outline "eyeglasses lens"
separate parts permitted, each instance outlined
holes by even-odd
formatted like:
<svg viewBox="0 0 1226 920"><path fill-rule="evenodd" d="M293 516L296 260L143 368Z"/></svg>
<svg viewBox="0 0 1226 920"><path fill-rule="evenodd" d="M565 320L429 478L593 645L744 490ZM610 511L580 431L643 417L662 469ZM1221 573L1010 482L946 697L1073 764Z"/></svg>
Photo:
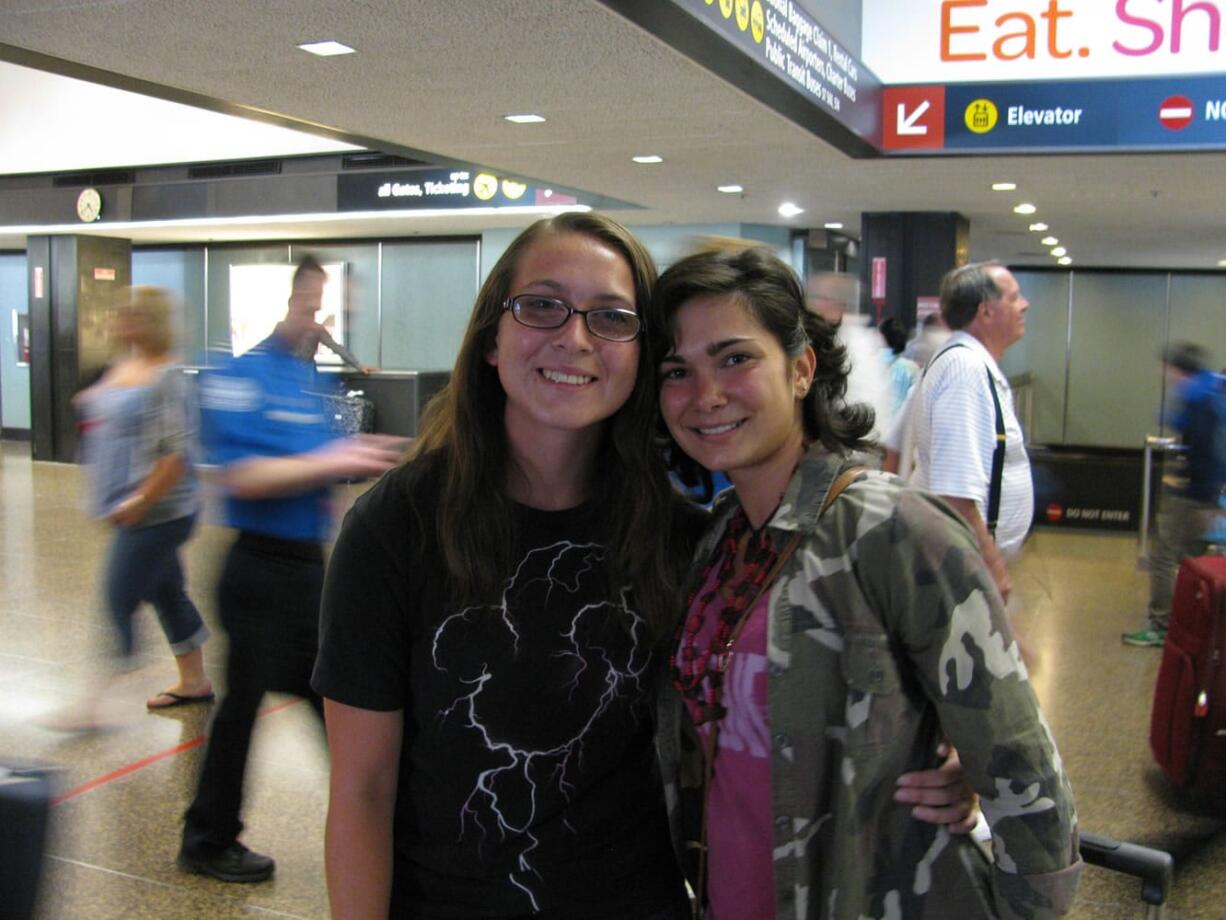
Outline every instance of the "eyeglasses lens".
<svg viewBox="0 0 1226 920"><path fill-rule="evenodd" d="M626 310L604 309L585 311L572 310L566 303L550 298L531 296L520 296L512 299L510 303L514 317L524 325L536 328L558 328L565 324L572 312L579 313L592 334L608 340L621 342L632 341L640 330L640 321L636 314Z"/></svg>

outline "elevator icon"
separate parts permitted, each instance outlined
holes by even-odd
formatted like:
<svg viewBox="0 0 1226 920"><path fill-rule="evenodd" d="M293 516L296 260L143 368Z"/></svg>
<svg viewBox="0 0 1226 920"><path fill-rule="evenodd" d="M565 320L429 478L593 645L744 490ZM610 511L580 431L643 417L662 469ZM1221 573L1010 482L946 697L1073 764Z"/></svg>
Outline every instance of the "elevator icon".
<svg viewBox="0 0 1226 920"><path fill-rule="evenodd" d="M996 106L991 100L984 98L973 100L966 108L964 115L964 120L968 129L977 134L984 134L990 132L997 124L999 112Z"/></svg>

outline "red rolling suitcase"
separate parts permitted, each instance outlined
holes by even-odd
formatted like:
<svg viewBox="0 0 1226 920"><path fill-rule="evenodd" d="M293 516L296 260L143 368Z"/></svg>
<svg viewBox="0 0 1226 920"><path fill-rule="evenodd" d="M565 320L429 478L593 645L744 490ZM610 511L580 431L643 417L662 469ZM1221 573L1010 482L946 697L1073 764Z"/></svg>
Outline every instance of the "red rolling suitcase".
<svg viewBox="0 0 1226 920"><path fill-rule="evenodd" d="M1158 677L1151 720L1150 743L1157 763L1176 785L1220 795L1226 794L1226 669L1222 660L1226 638L1226 556L1208 556L1186 559L1178 572L1170 620Z"/></svg>

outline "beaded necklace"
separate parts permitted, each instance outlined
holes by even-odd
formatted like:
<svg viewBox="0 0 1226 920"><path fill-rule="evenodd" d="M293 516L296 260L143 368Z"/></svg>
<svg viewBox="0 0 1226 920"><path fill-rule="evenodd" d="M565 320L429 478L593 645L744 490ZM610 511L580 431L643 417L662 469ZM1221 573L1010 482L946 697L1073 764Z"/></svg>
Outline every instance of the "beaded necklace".
<svg viewBox="0 0 1226 920"><path fill-rule="evenodd" d="M743 620L750 615L750 605L758 598L777 557L766 528L753 530L743 509L739 507L728 524L721 541L721 551L706 565L696 588L688 597L686 608L691 611L676 631L670 662L671 675L675 686L688 702L697 725L720 720L727 714L722 702L723 682ZM725 602L719 613L719 621L708 648L698 649L698 636L707 618L709 606L721 593ZM718 574L711 589L703 590L717 566Z"/></svg>

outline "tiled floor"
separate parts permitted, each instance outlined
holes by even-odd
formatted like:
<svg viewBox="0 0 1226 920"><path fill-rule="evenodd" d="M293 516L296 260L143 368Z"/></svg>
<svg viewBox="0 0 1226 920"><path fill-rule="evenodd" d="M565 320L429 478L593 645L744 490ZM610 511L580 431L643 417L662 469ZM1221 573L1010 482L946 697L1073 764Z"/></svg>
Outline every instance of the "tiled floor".
<svg viewBox="0 0 1226 920"><path fill-rule="evenodd" d="M77 467L30 462L28 445L0 443L0 760L14 757L58 764L60 793L46 863L41 909L44 918L139 918L326 917L322 852L327 763L318 726L307 707L288 698L269 698L258 728L248 779L245 842L279 861L275 881L254 885L227 885L180 872L174 864L181 814L192 792L209 708L188 707L159 714L145 713L143 699L173 681L173 664L150 612L140 614L143 664L106 688L103 701L117 724L112 730L84 736L62 735L37 726L37 718L98 686L106 665L109 635L97 606L96 581L106 533L81 513ZM1139 625L1147 579L1135 566L1136 541L1126 536L1047 532L1032 538L1014 583L1025 607L1020 621L1042 660L1033 675L1075 787L1083 828L1171 850L1177 856L1177 880L1166 916L1175 920L1226 919L1226 816L1197 815L1169 791L1151 763L1145 736L1159 651L1124 647L1119 632ZM1142 916L1136 883L1090 867L1085 874L1073 917L1077 920L1113 920ZM210 589L227 532L205 523L186 550L190 590L209 622L215 621ZM223 641L216 640L206 650L208 669L220 685Z"/></svg>

